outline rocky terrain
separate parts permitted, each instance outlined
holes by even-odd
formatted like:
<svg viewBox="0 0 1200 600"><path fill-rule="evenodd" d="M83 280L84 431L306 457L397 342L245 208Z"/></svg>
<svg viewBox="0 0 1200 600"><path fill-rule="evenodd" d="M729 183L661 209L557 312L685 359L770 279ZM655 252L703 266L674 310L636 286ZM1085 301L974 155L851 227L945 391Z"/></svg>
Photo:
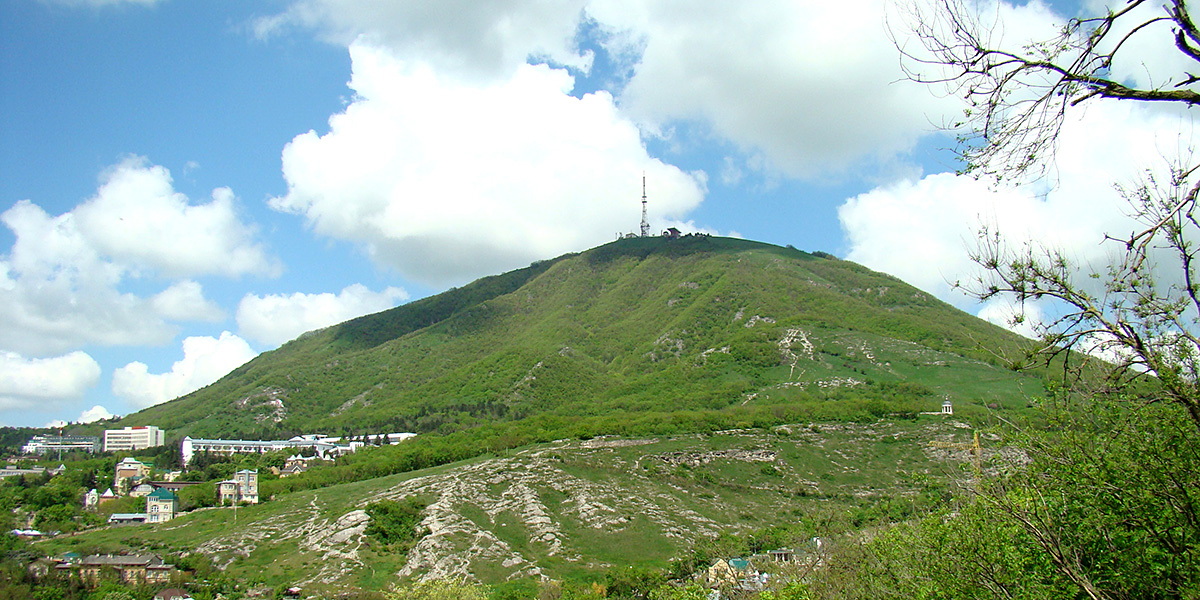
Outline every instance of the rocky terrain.
<svg viewBox="0 0 1200 600"><path fill-rule="evenodd" d="M930 447L929 440L968 442L971 431L962 424L937 418L919 423L835 424L782 426L770 432L751 430L664 438L561 441L431 472L382 479L344 503L327 499L322 491L301 494L291 510L280 510L218 533L195 548L235 572L278 552L295 552L304 568L296 572L296 585L338 585L375 569L390 568L387 579L463 578L494 581L525 577L561 577L564 572L601 570L610 566L614 557L638 547L648 561L662 561L697 540L730 530L758 527L777 519L794 519L815 502L908 493L907 482L912 473L953 476L970 457L969 452ZM364 531L369 519L363 508L371 502L416 497L429 502L421 528L428 531L406 555L382 562Z"/></svg>

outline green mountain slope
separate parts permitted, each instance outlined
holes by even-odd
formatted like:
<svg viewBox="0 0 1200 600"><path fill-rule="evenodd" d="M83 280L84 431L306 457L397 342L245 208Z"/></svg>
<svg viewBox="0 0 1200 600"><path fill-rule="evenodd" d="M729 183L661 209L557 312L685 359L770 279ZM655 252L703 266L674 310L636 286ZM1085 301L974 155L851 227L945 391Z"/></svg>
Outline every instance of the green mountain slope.
<svg viewBox="0 0 1200 600"><path fill-rule="evenodd" d="M847 410L879 415L939 409L943 397L953 399L956 412L969 416L1024 407L1026 391L1040 390L1040 380L1010 371L994 357L1015 352L1021 338L951 307L894 278L845 261L744 240L691 236L680 239L646 238L620 240L586 252L539 263L399 307L308 334L254 360L205 389L127 417L123 424L155 424L177 435L263 437L308 432L371 434L387 431L448 432L486 423L518 420L531 415L559 415L566 418L648 411L717 410L733 406L808 406L813 418L836 418Z"/></svg>
<svg viewBox="0 0 1200 600"><path fill-rule="evenodd" d="M602 438L553 442L462 463L284 495L259 505L194 511L162 525L114 526L47 540L38 549L48 554L152 550L164 554L205 556L244 586L302 586L307 594L330 598L354 589L380 590L405 579L452 577L497 584L522 578L591 581L629 566L659 569L684 556L698 543L723 534L762 535L761 550L787 545L809 554L808 540L910 517L943 500L968 463L967 454L929 447L930 440L966 442L972 433L963 424L939 416L866 425L807 425L646 438ZM407 553L379 545L366 533L368 504L410 498L425 503L418 542ZM985 460L996 451L985 447Z"/></svg>

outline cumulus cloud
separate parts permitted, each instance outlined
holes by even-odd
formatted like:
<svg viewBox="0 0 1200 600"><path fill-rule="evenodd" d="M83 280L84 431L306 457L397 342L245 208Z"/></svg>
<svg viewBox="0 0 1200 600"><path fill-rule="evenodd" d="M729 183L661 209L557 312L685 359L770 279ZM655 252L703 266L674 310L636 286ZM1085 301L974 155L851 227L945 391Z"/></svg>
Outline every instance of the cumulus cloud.
<svg viewBox="0 0 1200 600"><path fill-rule="evenodd" d="M294 3L282 14L258 20L256 32L264 38L283 27L297 25L315 29L331 42L349 45L360 38L388 47L399 54L420 57L438 69L473 78L507 78L532 55L586 70L592 57L578 50L573 40L585 2L581 0L547 2L536 0L507 0L484 2L473 0L445 0L437 2L398 2L382 0L301 0Z"/></svg>
<svg viewBox="0 0 1200 600"><path fill-rule="evenodd" d="M975 304L951 289L950 282L970 279L980 271L966 256L975 247L977 230L985 225L1000 233L1011 246L1059 250L1079 268L1081 286L1097 285L1084 276L1093 272L1103 273L1121 246L1104 242L1104 234L1125 235L1139 228L1126 201L1112 185L1128 182L1144 169L1163 171L1166 157L1176 156L1180 148L1188 145L1189 134L1180 117L1132 103L1110 102L1094 104L1085 113L1075 114L1064 124L1056 166L1057 177L1052 185L995 188L971 178L945 173L883 186L849 199L838 210L849 248L846 258L897 276L966 309ZM985 307L982 315L1003 323L1004 307Z"/></svg>
<svg viewBox="0 0 1200 600"><path fill-rule="evenodd" d="M101 405L94 405L93 407L82 412L78 420L79 423L89 423L112 418L114 415Z"/></svg>
<svg viewBox="0 0 1200 600"><path fill-rule="evenodd" d="M118 262L151 268L157 273L168 276L276 274L279 268L255 239L253 228L241 222L236 212L235 198L229 187L213 190L211 202L193 205L185 195L175 191L169 171L164 167L150 164L144 157L128 158L105 172L96 195L73 211L80 231L98 251Z"/></svg>
<svg viewBox="0 0 1200 600"><path fill-rule="evenodd" d="M150 373L147 364L136 361L114 370L111 392L117 396L125 399L139 408L146 408L182 396L212 383L253 358L257 355L245 340L229 332L222 332L219 338L204 336L187 337L182 344L184 357L173 364L169 372L158 374Z"/></svg>
<svg viewBox="0 0 1200 600"><path fill-rule="evenodd" d="M296 337L305 332L329 326L364 315L385 310L408 298L408 294L404 290L390 287L376 294L361 284L355 284L345 288L337 295L329 293L256 296L248 294L239 303L236 319L241 332L254 340L271 347L277 346Z"/></svg>
<svg viewBox="0 0 1200 600"><path fill-rule="evenodd" d="M612 41L642 51L634 73L620 97L622 107L642 122L661 129L678 119L708 123L717 134L766 159L767 164L792 176L813 176L907 150L953 102L933 97L924 87L903 80L895 49L885 30L885 0L740 2L711 5L702 10L680 10L676 3L665 1L596 0L588 5L588 14L619 33Z"/></svg>
<svg viewBox="0 0 1200 600"><path fill-rule="evenodd" d="M204 297L202 287L199 283L189 280L184 280L175 283L166 289L152 297L150 302L156 312L166 318L176 320L219 321L225 318L225 313L213 302Z"/></svg>
<svg viewBox="0 0 1200 600"><path fill-rule="evenodd" d="M65 355L51 358L26 358L14 352L0 352L0 410L24 410L81 397L97 382L101 372L99 364L86 352L76 351Z"/></svg>
<svg viewBox="0 0 1200 600"><path fill-rule="evenodd" d="M203 296L200 285L190 280L177 281L155 296L147 298L121 290L128 281L153 274L168 276L274 273L274 263L250 237L251 228L237 220L231 195L219 189L210 203L193 205L171 188L170 173L137 157L125 160L105 173L96 195L71 211L54 217L29 200L20 201L0 215L0 221L12 231L16 240L7 255L0 255L0 348L40 356L62 353L85 344L114 345L162 344L176 333L168 320L211 320L220 318L220 310Z"/></svg>
<svg viewBox="0 0 1200 600"><path fill-rule="evenodd" d="M0 347L30 355L47 355L65 352L86 343L109 345L127 345L164 342L172 336L172 330L140 297L117 290L126 270L102 258L79 231L73 215L69 213L54 218L29 201L22 201L0 215L0 220L14 232L16 238L10 254L0 257Z"/></svg>
<svg viewBox="0 0 1200 600"><path fill-rule="evenodd" d="M458 0L436 3L355 2L348 0L297 0L283 13L257 23L262 36L291 24L313 28L332 41L349 45L367 43L389 49L397 57L426 64L441 73L480 83L508 80L528 62L547 62L587 70L591 56L579 49L579 40L592 35L622 67L610 89L618 91L621 109L643 126L666 135L675 121L697 121L746 150L748 167L767 165L791 175L814 176L906 151L949 111L957 111L957 101L931 96L925 87L905 81L886 27L887 0L854 0L847 2L776 0L735 3L710 3L701 10L683 10L670 0L579 0L549 3L526 0L480 3Z"/></svg>
<svg viewBox="0 0 1200 600"><path fill-rule="evenodd" d="M541 65L522 65L512 78L484 86L467 85L441 76L424 64L402 61L384 49L359 43L352 46L354 102L330 120L330 132L319 136L314 131L297 137L283 151L283 168L289 193L271 200L272 208L303 215L318 234L361 243L378 264L393 267L404 275L434 285L457 283L611 240L615 233L635 229L640 215L641 174L647 173L652 220L681 217L700 203L704 180L648 157L636 126L621 117L608 93L570 97L573 80L566 72Z"/></svg>
<svg viewBox="0 0 1200 600"><path fill-rule="evenodd" d="M978 310L977 317L1032 339L1039 338L1044 331L1046 310L1045 302L1031 300L1021 304L1015 303L1011 298L1003 297L997 297L988 301Z"/></svg>

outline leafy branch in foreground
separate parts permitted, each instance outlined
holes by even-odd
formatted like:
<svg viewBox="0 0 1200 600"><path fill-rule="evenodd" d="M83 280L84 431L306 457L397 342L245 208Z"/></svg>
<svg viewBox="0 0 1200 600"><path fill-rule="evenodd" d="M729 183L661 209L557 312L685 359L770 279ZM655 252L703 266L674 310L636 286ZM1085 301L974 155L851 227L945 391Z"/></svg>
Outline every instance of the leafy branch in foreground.
<svg viewBox="0 0 1200 600"><path fill-rule="evenodd" d="M1200 94L1191 88L1200 78L1185 69L1157 75L1155 84L1140 86L1113 70L1123 59L1133 64L1142 62L1132 54L1170 27L1171 42L1186 64L1200 64L1200 33L1185 0L1170 0L1159 13L1156 4L1145 0L1127 0L1117 8L1105 8L1104 13L1072 18L1058 26L1053 36L1016 45L1005 45L1005 31L1000 13L1005 5L964 0L916 0L900 5L899 26L891 35L903 57L902 66L912 81L943 86L950 95L960 97L967 103L961 120L945 125L958 132L959 152L966 164L965 172L1010 179L1028 174L1045 174L1068 110L1092 99L1134 100L1190 106L1200 104Z"/></svg>

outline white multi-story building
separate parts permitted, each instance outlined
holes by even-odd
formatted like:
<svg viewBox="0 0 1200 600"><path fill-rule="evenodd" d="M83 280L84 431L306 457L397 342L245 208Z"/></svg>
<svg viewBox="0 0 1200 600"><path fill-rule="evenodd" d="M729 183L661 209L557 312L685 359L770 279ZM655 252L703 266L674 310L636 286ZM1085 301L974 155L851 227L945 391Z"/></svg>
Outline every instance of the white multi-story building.
<svg viewBox="0 0 1200 600"><path fill-rule="evenodd" d="M107 452L122 451L130 451L159 446L163 445L165 440L163 431L155 426L128 427L118 430L105 430L104 435L103 449Z"/></svg>
<svg viewBox="0 0 1200 600"><path fill-rule="evenodd" d="M45 454L49 452L79 450L91 453L96 451L100 439L95 436L77 436L67 435L63 436L45 435L35 435L22 448L22 452L28 454Z"/></svg>

